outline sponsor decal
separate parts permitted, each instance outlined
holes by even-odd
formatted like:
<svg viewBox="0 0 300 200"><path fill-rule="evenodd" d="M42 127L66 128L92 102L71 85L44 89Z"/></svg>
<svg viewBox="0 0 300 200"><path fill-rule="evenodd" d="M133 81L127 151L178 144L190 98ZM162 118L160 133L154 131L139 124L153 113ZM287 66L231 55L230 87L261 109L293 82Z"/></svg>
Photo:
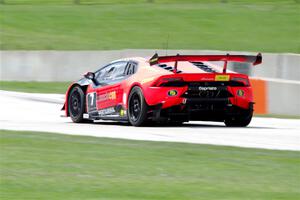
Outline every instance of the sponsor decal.
<svg viewBox="0 0 300 200"><path fill-rule="evenodd" d="M201 91L213 91L217 90L217 87L201 87L201 85L198 89Z"/></svg>
<svg viewBox="0 0 300 200"><path fill-rule="evenodd" d="M168 96L176 96L178 94L177 90L172 90L168 91Z"/></svg>
<svg viewBox="0 0 300 200"><path fill-rule="evenodd" d="M110 92L103 94L98 95L98 99L97 100L101 102L102 101L111 100L115 100L116 98L116 91L111 91L113 92Z"/></svg>
<svg viewBox="0 0 300 200"><path fill-rule="evenodd" d="M202 81L213 81L215 79L213 78L207 77L203 77L199 79Z"/></svg>
<svg viewBox="0 0 300 200"><path fill-rule="evenodd" d="M122 109L120 111L120 116L122 116L126 115L126 111Z"/></svg>
<svg viewBox="0 0 300 200"><path fill-rule="evenodd" d="M215 81L229 81L230 80L230 76L228 75L216 75L215 77Z"/></svg>
<svg viewBox="0 0 300 200"><path fill-rule="evenodd" d="M158 61L158 60L157 56L156 58L152 58L150 61L150 63L153 63Z"/></svg>
<svg viewBox="0 0 300 200"><path fill-rule="evenodd" d="M244 90L239 89L238 91L237 89L237 95L242 97L242 95L243 97L245 93Z"/></svg>
<svg viewBox="0 0 300 200"><path fill-rule="evenodd" d="M113 113L115 113L115 108L113 107L108 107L110 108L103 109L98 111L98 113L100 116L107 115Z"/></svg>
<svg viewBox="0 0 300 200"><path fill-rule="evenodd" d="M96 94L94 91L93 93L89 93L87 94L87 98L88 112L91 112L97 110L96 101Z"/></svg>

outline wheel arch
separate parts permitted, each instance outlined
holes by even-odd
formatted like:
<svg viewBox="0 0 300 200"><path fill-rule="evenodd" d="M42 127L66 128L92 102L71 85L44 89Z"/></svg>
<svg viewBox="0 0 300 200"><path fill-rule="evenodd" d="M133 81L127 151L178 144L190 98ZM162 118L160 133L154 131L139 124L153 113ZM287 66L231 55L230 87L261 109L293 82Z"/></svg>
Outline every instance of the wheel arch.
<svg viewBox="0 0 300 200"><path fill-rule="evenodd" d="M65 114L67 117L70 116L68 107L69 95L71 91L74 87L79 86L83 91L86 96L86 90L87 92L88 85L82 85L78 83L74 83L70 85L66 93L64 106L63 107L65 110ZM86 112L86 108L85 106L85 110Z"/></svg>
<svg viewBox="0 0 300 200"><path fill-rule="evenodd" d="M128 106L129 96L133 88L137 86L140 87L143 93L143 95L147 104L148 104L147 99L145 97L144 93L144 89L142 85L140 83L136 82L134 83L130 86L130 87L126 96L126 108L128 108Z"/></svg>
<svg viewBox="0 0 300 200"><path fill-rule="evenodd" d="M136 126L142 126L146 124L148 113L148 105L146 101L145 100L142 87L138 84L134 84L130 89L130 92L129 92L127 105L128 119L131 125ZM140 99L139 103L137 103L137 109L135 108L136 104L135 100L136 98ZM133 102L133 103L131 106L131 102ZM135 99L132 101L130 100Z"/></svg>

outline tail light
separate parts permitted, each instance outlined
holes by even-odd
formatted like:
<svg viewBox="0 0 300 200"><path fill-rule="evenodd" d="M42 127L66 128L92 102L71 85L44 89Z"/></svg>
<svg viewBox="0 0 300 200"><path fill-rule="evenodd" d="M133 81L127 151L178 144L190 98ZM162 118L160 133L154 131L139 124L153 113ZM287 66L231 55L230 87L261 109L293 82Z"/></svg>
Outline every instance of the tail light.
<svg viewBox="0 0 300 200"><path fill-rule="evenodd" d="M233 82L236 82L242 85L243 86L249 86L250 85L249 82L248 78L238 77L234 77L230 80Z"/></svg>
<svg viewBox="0 0 300 200"><path fill-rule="evenodd" d="M179 77L173 77L171 78L161 78L156 81L152 86L157 87L182 87L188 84L185 82L184 82L183 78Z"/></svg>

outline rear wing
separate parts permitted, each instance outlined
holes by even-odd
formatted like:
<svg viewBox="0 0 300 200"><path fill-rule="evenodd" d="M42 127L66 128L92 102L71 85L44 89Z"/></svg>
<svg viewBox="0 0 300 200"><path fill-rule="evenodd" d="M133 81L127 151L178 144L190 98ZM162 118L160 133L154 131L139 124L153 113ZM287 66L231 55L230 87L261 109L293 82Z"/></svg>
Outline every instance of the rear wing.
<svg viewBox="0 0 300 200"><path fill-rule="evenodd" d="M159 57L157 53L149 60L149 62L151 66L156 64L170 62L175 62L174 71L174 73L177 73L177 65L179 61L199 62L204 61L224 61L223 73L226 73L227 67L227 62L230 61L235 62L252 63L253 65L257 65L261 63L262 63L262 57L261 53L259 53L255 56L243 55L228 55L230 54L224 55L180 55L178 54L174 56L165 56Z"/></svg>

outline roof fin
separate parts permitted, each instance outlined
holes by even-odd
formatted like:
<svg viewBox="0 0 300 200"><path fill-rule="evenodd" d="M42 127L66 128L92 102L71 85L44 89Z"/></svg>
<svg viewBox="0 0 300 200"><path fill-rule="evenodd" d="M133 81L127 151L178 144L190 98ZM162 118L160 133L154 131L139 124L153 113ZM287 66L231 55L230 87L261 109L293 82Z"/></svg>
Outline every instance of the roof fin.
<svg viewBox="0 0 300 200"><path fill-rule="evenodd" d="M157 53L156 53L150 58L149 63L150 61L150 65L153 65L158 64L158 57L159 57Z"/></svg>

